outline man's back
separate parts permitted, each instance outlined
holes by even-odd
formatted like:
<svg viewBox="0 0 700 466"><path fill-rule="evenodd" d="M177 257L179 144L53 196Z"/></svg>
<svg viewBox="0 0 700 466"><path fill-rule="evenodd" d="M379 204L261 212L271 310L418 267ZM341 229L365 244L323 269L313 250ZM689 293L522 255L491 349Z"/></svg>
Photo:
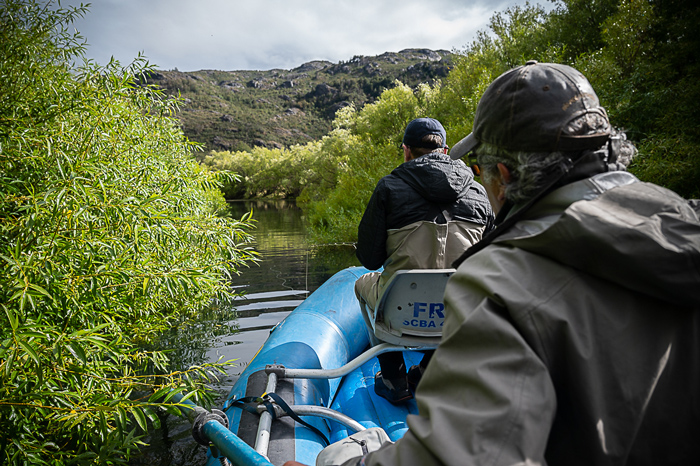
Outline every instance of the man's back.
<svg viewBox="0 0 700 466"><path fill-rule="evenodd" d="M469 240L462 251L475 242L492 227L493 215L485 191L481 185L475 181L471 170L462 163L453 161L444 153L434 152L403 164L379 181L358 229L358 244L357 255L362 264L371 269L376 269L384 265L388 258L406 243L402 241L388 241L393 231L416 229L425 221L444 226L452 222L461 224ZM442 264L429 267L417 265L423 261L416 259L416 268L443 268ZM457 257L453 257L447 264Z"/></svg>
<svg viewBox="0 0 700 466"><path fill-rule="evenodd" d="M474 179L472 171L460 161L454 161L446 154L445 131L439 121L429 118L418 118L407 124L403 141L404 163L379 181L368 204L358 229L357 257L364 266L372 271L384 267L384 271L365 274L356 281L355 291L369 329L371 327L377 301L385 285L395 272L402 269L428 269L445 268L464 251L481 239L482 235L492 228L493 214L485 190ZM404 362L400 353L385 353L378 357L382 371L375 376L375 392L397 404L411 398ZM422 373L430 358L430 351L423 359L416 373ZM374 345L380 342L370 330L370 341Z"/></svg>

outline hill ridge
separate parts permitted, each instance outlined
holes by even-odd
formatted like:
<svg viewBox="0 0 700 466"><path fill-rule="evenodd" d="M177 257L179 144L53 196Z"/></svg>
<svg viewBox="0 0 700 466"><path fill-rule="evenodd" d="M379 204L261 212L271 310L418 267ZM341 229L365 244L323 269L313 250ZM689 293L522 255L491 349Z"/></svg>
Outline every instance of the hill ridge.
<svg viewBox="0 0 700 466"><path fill-rule="evenodd" d="M348 105L360 106L374 101L384 89L392 87L397 80L414 87L423 82L431 82L446 76L452 66L454 54L450 51L421 48L410 48L395 52L387 52L374 56L357 55L348 60L335 63L325 60L312 60L292 69L248 70L204 70L181 72L176 69L168 71L160 70L149 73L147 81L158 86L171 95L182 94L183 104L177 116L187 137L191 140L203 143L206 150L248 150L256 146L278 148L307 142L320 138L330 130L332 120L337 110Z"/></svg>

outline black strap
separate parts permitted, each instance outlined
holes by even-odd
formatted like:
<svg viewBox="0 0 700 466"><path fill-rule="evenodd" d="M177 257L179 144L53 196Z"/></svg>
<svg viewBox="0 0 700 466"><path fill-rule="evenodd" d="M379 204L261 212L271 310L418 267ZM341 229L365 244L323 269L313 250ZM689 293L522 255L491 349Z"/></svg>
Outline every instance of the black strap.
<svg viewBox="0 0 700 466"><path fill-rule="evenodd" d="M257 406L261 404L265 407L267 412L271 415L273 420L277 418L274 408L269 401L262 397L249 396L238 399L229 400L228 406L240 408L250 413L258 415ZM282 408L284 412L297 422L307 427L319 435L324 442L326 446L330 444L326 436L320 430L301 419L280 396L275 393L268 393L264 395L270 398Z"/></svg>
<svg viewBox="0 0 700 466"><path fill-rule="evenodd" d="M320 430L306 422L301 419L290 407L280 396L275 393L267 393L266 395L275 401L278 405L282 407L283 411L289 415L293 419L297 422L307 427L321 437L327 447L330 443L324 434ZM274 414L273 417L274 420Z"/></svg>
<svg viewBox="0 0 700 466"><path fill-rule="evenodd" d="M277 417L274 408L270 402L261 397L249 396L234 400L230 400L228 406L233 407L238 407L250 413L258 415L257 407L262 404L265 408L267 412L271 415L274 420Z"/></svg>
<svg viewBox="0 0 700 466"><path fill-rule="evenodd" d="M258 414L258 405L264 404L266 410L272 415L272 419L276 418L275 417L275 412L269 404L265 405L265 400L258 396L245 396L236 400L228 400L224 405L224 411L229 407L236 408L240 408L252 414Z"/></svg>
<svg viewBox="0 0 700 466"><path fill-rule="evenodd" d="M238 399L229 400L225 405L223 410L227 409L227 405L230 407L237 407L242 409L250 413L258 415L257 406L265 401L261 397L249 396ZM253 402L256 406L252 406Z"/></svg>

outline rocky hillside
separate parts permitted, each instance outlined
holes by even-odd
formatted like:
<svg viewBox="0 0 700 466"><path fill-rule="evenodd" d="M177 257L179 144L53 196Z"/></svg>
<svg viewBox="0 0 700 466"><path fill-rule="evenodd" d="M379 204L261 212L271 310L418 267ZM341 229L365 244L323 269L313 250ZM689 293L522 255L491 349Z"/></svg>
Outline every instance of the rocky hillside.
<svg viewBox="0 0 700 466"><path fill-rule="evenodd" d="M317 139L329 131L333 117L338 109L351 104L361 106L376 99L384 89L392 87L396 79L413 87L424 81L430 83L447 75L454 57L452 53L443 50L408 49L395 53L390 52L374 57L356 56L348 61L335 64L327 61L311 61L292 70L242 71L226 71L204 70L191 72L161 71L150 74L148 81L161 87L169 94L181 94L185 100L178 115L188 139L205 144L207 150L247 150L253 146L282 147Z"/></svg>

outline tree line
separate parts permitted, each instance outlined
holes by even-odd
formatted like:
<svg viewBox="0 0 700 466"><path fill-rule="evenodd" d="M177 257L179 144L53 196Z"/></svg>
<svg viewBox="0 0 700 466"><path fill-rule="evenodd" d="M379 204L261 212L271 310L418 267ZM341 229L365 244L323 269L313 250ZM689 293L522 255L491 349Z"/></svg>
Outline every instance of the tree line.
<svg viewBox="0 0 700 466"><path fill-rule="evenodd" d="M673 190L687 198L700 198L700 111L697 103L700 98L700 35L695 31L700 19L700 6L689 0L556 0L554 8L548 12L536 5L515 6L493 15L486 30L479 32L476 39L460 53L447 78L410 88L398 81L375 102L360 108L346 107L337 113L331 132L320 140L307 145L281 149L258 149L248 152L211 152L204 160L204 165L243 174L243 179L225 187L228 196L252 197L270 195L296 197L307 214L315 240L323 242L356 240L356 228L376 181L402 162L399 146L405 124L417 116L433 116L446 127L448 144L453 144L470 132L477 103L487 85L502 73L529 60L562 63L573 66L589 78L614 126L624 129L639 149L639 156L629 169L642 180L656 183Z"/></svg>

